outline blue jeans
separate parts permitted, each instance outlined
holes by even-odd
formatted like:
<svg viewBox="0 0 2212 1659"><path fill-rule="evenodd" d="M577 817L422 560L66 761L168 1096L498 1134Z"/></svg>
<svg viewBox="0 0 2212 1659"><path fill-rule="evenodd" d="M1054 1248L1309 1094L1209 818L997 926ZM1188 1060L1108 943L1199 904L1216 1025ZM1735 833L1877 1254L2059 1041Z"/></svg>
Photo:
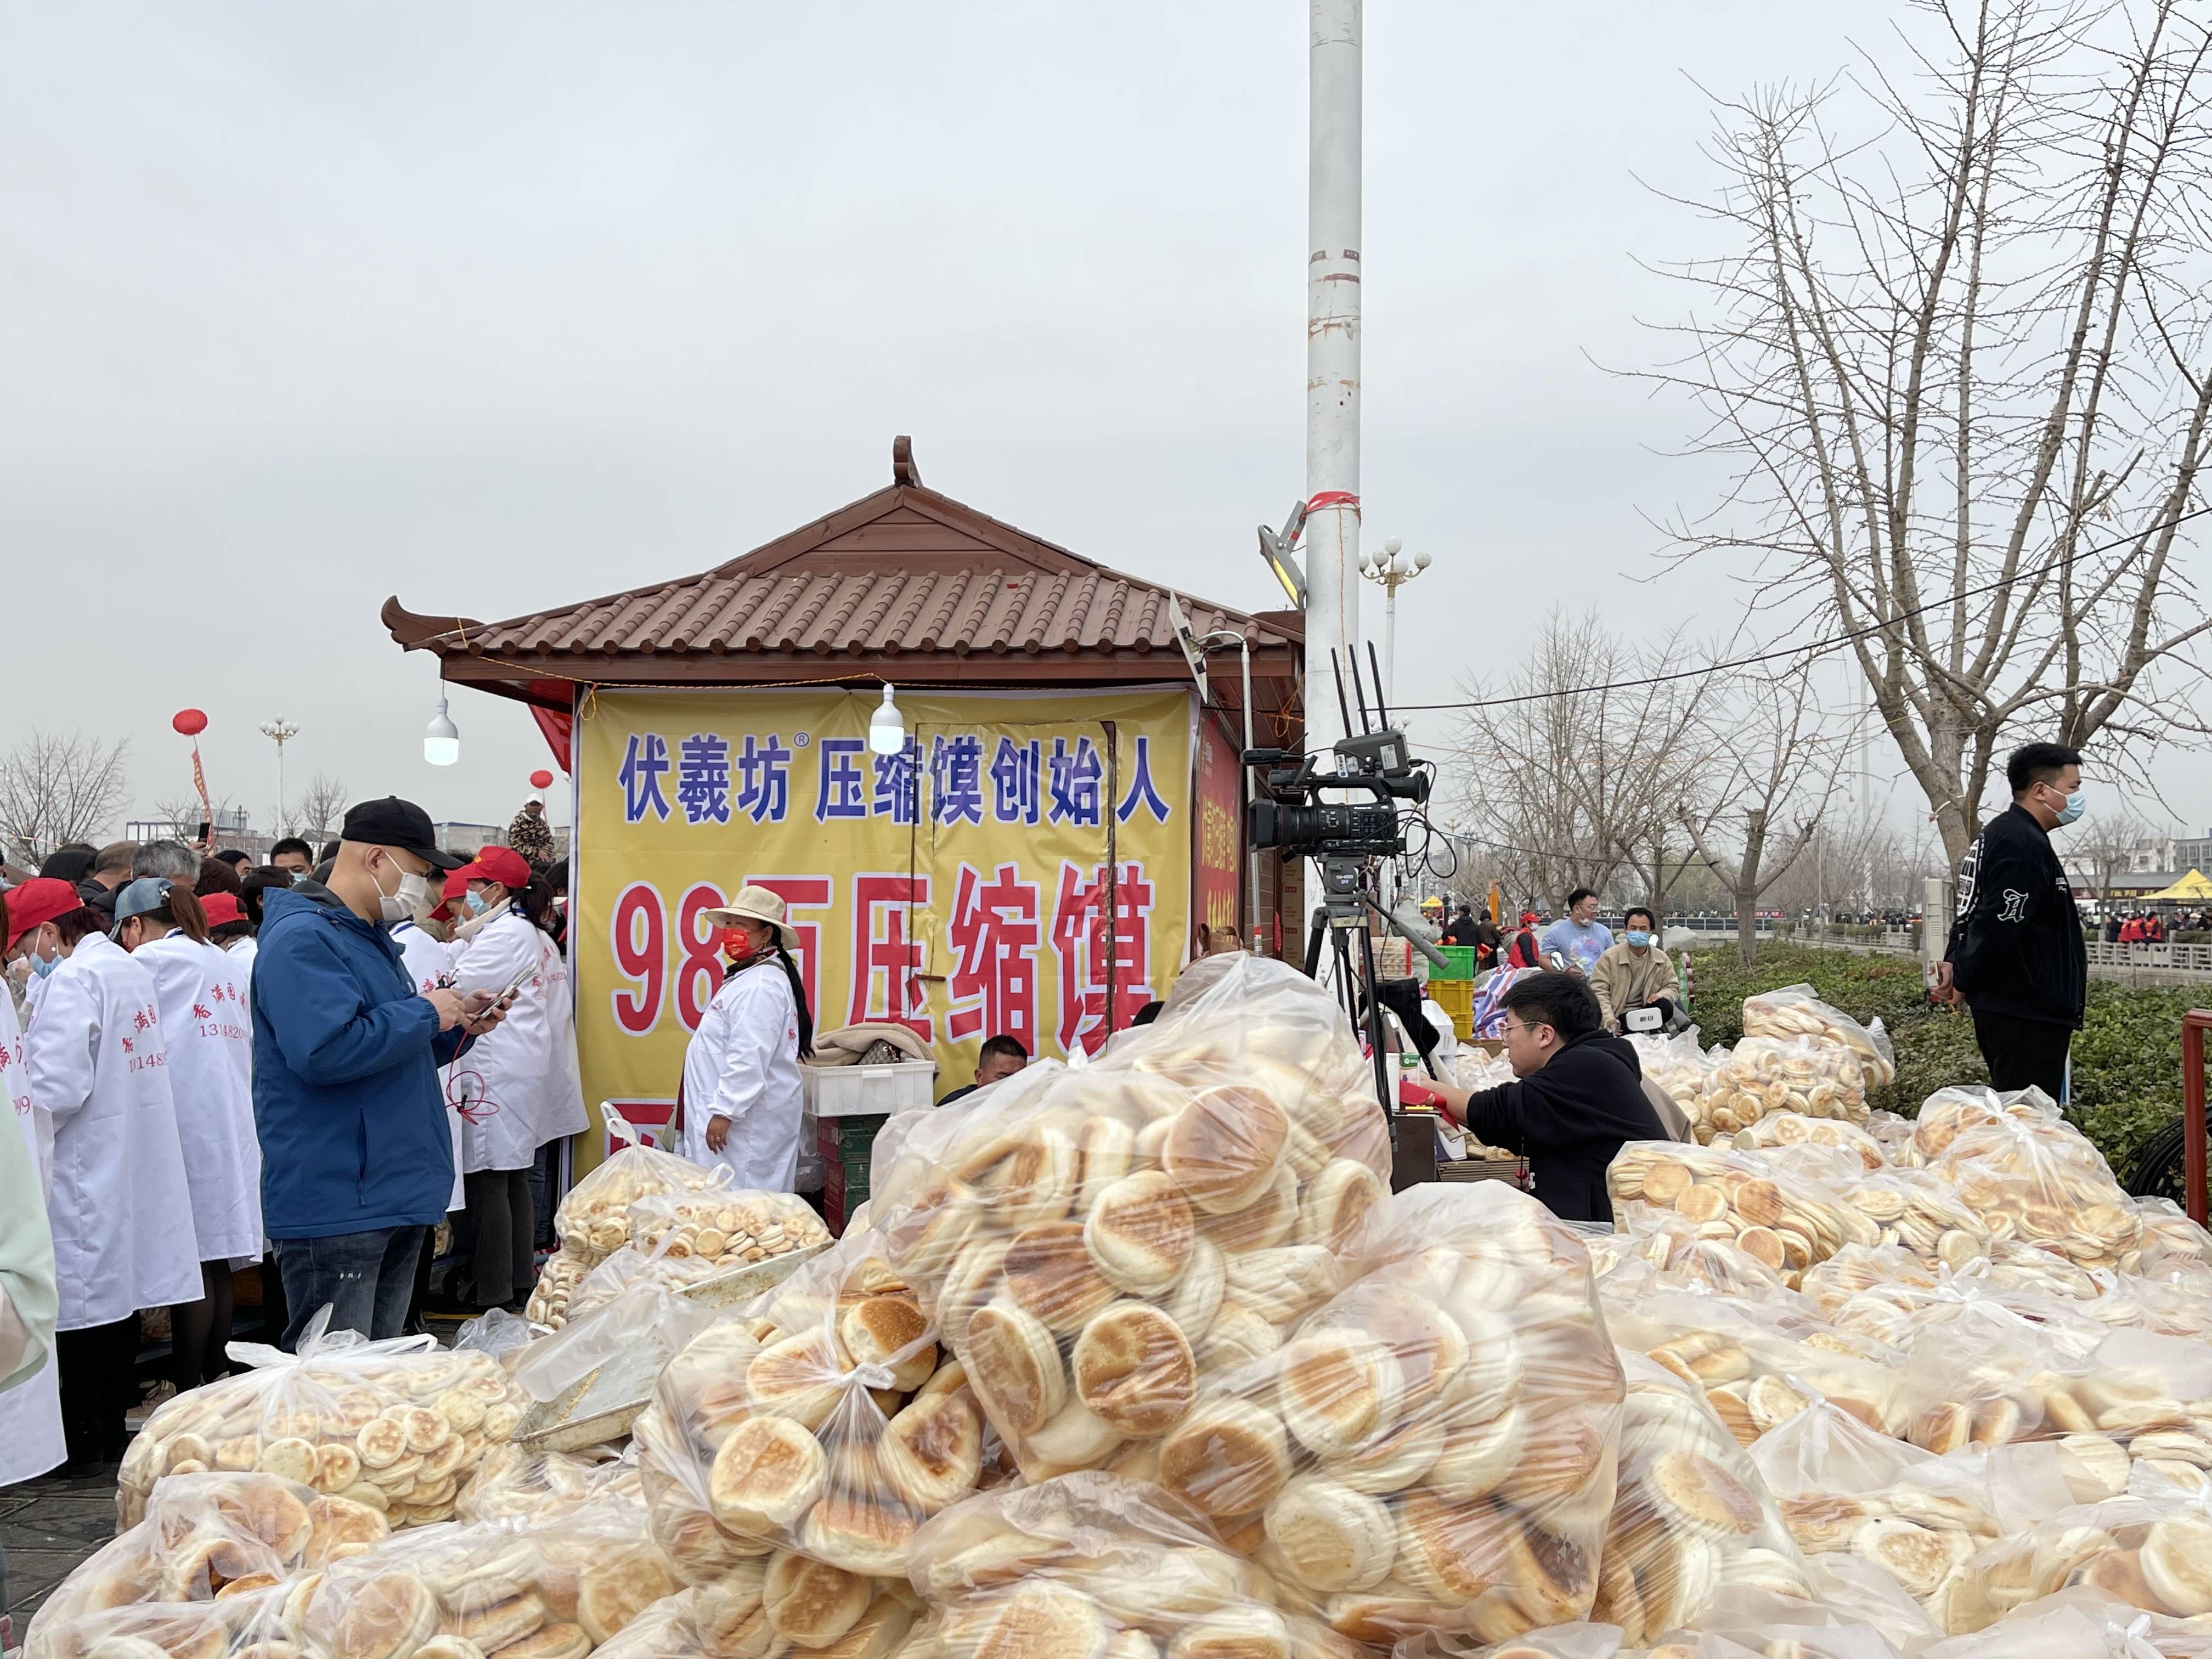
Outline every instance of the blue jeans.
<svg viewBox="0 0 2212 1659"><path fill-rule="evenodd" d="M273 1241L290 1318L280 1346L292 1352L310 1318L326 1304L333 1308L328 1329L352 1329L376 1340L400 1336L414 1286L416 1265L428 1229L418 1224L315 1238Z"/></svg>

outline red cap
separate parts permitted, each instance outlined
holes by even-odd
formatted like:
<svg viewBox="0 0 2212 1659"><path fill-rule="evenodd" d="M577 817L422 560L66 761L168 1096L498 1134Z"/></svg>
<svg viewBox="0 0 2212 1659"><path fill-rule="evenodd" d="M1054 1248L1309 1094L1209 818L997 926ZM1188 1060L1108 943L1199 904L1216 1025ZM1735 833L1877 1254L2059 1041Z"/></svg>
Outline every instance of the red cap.
<svg viewBox="0 0 2212 1659"><path fill-rule="evenodd" d="M4 897L8 930L7 947L11 948L26 932L54 918L84 907L85 901L73 884L55 878L38 878L6 890Z"/></svg>
<svg viewBox="0 0 2212 1659"><path fill-rule="evenodd" d="M1537 914L1532 911L1524 911L1520 917L1520 926L1526 927L1535 925L1540 919Z"/></svg>
<svg viewBox="0 0 2212 1659"><path fill-rule="evenodd" d="M250 919L245 914L239 896L224 890L201 896L200 902L207 921L210 927L245 921Z"/></svg>
<svg viewBox="0 0 2212 1659"><path fill-rule="evenodd" d="M492 881L517 890L527 886L532 873L529 862L509 847L489 844L478 851L474 860L454 872L463 881Z"/></svg>

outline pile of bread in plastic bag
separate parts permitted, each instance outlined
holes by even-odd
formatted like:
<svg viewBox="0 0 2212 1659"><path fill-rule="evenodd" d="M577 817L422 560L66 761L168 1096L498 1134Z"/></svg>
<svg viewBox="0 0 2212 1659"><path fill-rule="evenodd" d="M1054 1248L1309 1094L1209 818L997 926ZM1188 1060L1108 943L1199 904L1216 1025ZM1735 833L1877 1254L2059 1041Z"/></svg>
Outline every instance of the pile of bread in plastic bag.
<svg viewBox="0 0 2212 1659"><path fill-rule="evenodd" d="M820 1216L794 1194L733 1189L726 1164L708 1169L641 1142L635 1127L604 1107L603 1114L618 1151L577 1182L557 1206L554 1225L562 1247L549 1258L525 1308L532 1323L558 1330L570 1319L604 1304L643 1276L676 1290L708 1277L825 1243L830 1236Z"/></svg>
<svg viewBox="0 0 2212 1659"><path fill-rule="evenodd" d="M1644 1073L1680 1106L1700 1144L1729 1144L1776 1114L1863 1125L1869 1116L1867 1093L1894 1081L1893 1048L1879 1018L1864 1025L1819 999L1808 985L1796 985L1747 998L1742 1006L1742 1039L1732 1048L1718 1045L1701 1051L1695 1026L1674 1036L1633 1035Z"/></svg>
<svg viewBox="0 0 2212 1659"><path fill-rule="evenodd" d="M1390 1194L1386 1130L1352 1028L1326 993L1281 963L1232 956L1195 963L1152 1026L1120 1033L1079 1069L1042 1062L949 1109L897 1115L878 1136L870 1201L842 1237L747 1304L690 1312L627 1440L574 1454L491 1442L461 1385L496 1375L505 1407L549 1335L499 1358L373 1345L311 1353L314 1391L252 1376L216 1386L271 1397L226 1468L159 1414L135 1468L133 1527L63 1586L33 1624L31 1659L2088 1659L2212 1655L2212 1240L2168 1206L2125 1198L2092 1148L2039 1097L1944 1091L1917 1121L1772 1110L1712 1143L1632 1145L1613 1166L1614 1231L1567 1226L1507 1182L1444 1183ZM721 1227L714 1185L640 1150L563 1222L605 1257ZM322 1450L356 1417L397 1424L407 1499ZM442 1440L421 1410L467 1449L447 1520L410 1501Z"/></svg>

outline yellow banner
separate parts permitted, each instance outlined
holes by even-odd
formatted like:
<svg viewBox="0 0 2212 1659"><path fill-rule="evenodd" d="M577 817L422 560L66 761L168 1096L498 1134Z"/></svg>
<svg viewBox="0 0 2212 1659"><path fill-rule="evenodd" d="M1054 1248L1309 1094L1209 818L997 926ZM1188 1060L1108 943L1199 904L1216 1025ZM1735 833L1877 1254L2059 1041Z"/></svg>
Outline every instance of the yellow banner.
<svg viewBox="0 0 2212 1659"><path fill-rule="evenodd" d="M702 919L748 883L775 889L799 938L797 958L817 1030L870 1020L903 1023L933 1046L939 1092L969 1079L981 1041L1003 1032L1033 1054L1062 1057L1078 1042L1093 1051L1171 982L1188 941L1194 806L1191 694L1176 690L1066 695L901 693L908 740L900 754L876 756L866 740L878 693L733 691L599 693L579 734L579 864L570 920L580 1054L587 1101L611 1100L642 1128L666 1122L688 1039L721 978L719 933ZM579 1170L598 1163L606 1150L596 1125L576 1156Z"/></svg>

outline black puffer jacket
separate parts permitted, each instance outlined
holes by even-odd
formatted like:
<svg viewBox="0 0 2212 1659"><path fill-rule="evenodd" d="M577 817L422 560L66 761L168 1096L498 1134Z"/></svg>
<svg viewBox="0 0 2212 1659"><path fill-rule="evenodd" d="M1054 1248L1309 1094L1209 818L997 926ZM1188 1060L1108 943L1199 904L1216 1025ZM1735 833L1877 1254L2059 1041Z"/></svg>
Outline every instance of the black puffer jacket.
<svg viewBox="0 0 2212 1659"><path fill-rule="evenodd" d="M1606 1170L1626 1141L1668 1139L1642 1087L1640 1067L1633 1046L1620 1036L1598 1030L1569 1040L1540 1072L1468 1097L1466 1127L1479 1139L1529 1158L1536 1197L1563 1220L1611 1223L1614 1218L1606 1185Z"/></svg>
<svg viewBox="0 0 2212 1659"><path fill-rule="evenodd" d="M2045 830L2024 808L2015 805L1985 823L1959 866L1955 912L1947 948L1956 988L1976 1011L2076 1028L2081 1026L2086 994L2086 948L2081 921L2067 878Z"/></svg>

